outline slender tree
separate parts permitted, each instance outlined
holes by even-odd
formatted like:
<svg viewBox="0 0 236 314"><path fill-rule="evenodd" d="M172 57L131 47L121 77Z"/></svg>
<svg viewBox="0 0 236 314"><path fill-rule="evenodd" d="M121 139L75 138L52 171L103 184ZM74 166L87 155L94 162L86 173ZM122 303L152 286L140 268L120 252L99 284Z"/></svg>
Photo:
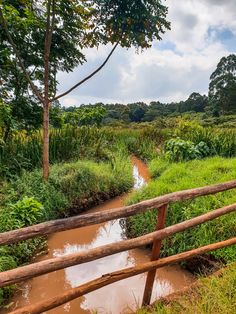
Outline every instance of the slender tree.
<svg viewBox="0 0 236 314"><path fill-rule="evenodd" d="M52 0L42 1L24 0L2 1L0 3L0 22L5 35L4 41L6 49L9 55L14 56L17 66L31 90L32 95L43 105L43 176L47 181L49 174L49 110L52 103L73 91L100 71L107 63L118 46L129 48L133 46L137 49L150 48L153 40L161 40L161 36L170 26L166 19L167 9L162 0L77 0ZM56 75L58 71L72 71L75 66L86 62L84 48L92 48L111 43L113 47L103 63L89 75L61 94L56 95L57 85Z"/></svg>

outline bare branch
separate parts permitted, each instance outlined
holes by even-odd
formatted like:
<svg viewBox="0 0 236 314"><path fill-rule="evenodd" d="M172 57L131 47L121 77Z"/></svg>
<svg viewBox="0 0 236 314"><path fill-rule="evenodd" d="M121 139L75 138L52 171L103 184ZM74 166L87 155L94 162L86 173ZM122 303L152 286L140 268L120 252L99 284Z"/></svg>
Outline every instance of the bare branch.
<svg viewBox="0 0 236 314"><path fill-rule="evenodd" d="M8 28L7 23L3 15L2 9L0 6L0 22L2 25L2 26L6 33L8 39L10 43L17 58L17 62L21 69L33 92L40 101L43 102L43 97L38 89L31 79L30 76L25 67L22 59L16 45L13 40Z"/></svg>
<svg viewBox="0 0 236 314"><path fill-rule="evenodd" d="M117 47L119 43L117 42L114 46L109 54L103 63L94 71L89 75L76 84L68 90L65 92L61 94L50 100L51 102L59 99L68 94L75 89L91 78L101 70L106 64L109 60L113 53Z"/></svg>

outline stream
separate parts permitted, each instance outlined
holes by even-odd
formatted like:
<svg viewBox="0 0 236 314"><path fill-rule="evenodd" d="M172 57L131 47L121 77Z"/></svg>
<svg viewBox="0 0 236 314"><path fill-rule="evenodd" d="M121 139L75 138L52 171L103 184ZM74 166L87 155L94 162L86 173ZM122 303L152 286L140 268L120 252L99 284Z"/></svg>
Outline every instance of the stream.
<svg viewBox="0 0 236 314"><path fill-rule="evenodd" d="M23 284L19 293L14 297L12 301L14 305L11 310L41 301L47 299L102 275L109 272L132 266L149 261L150 257L150 250L146 249L134 249L80 265L73 266L38 277L31 279ZM47 314L59 314L108 313L116 314L125 313L133 313L140 305L142 298L145 282L146 274L142 274L110 285L97 290L55 309L48 311ZM109 222L67 231L56 233L48 238L48 254L36 259L38 262L49 258L67 255L71 253L85 251L89 249L126 239L119 220ZM168 266L157 270L157 273L152 297L152 301L158 298L180 290L192 283L194 280L193 276L179 266ZM146 165L137 158L132 157L134 184L133 189L138 189L145 185L149 179L149 174ZM129 192L106 202L89 210L90 213L123 206L125 199L129 196Z"/></svg>

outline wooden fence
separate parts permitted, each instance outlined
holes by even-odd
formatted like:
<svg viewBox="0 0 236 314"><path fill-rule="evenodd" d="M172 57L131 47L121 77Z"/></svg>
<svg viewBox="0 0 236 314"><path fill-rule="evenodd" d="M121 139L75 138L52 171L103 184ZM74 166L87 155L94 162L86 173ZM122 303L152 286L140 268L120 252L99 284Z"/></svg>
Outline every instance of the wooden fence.
<svg viewBox="0 0 236 314"><path fill-rule="evenodd" d="M193 199L200 196L204 196L236 188L236 180L229 182L193 189L176 192L161 196L132 205L96 213L81 215L74 217L46 222L36 225L3 233L0 234L0 245L12 244L20 241L61 231L87 226L133 215L151 209L158 208L158 213L156 231L133 239L125 240L91 249L84 252L75 253L61 257L57 257L38 262L0 273L0 287L4 287L16 283L38 276L71 266L80 264L128 250L144 246L153 243L151 261L140 265L124 269L104 275L52 298L25 307L12 312L12 314L32 314L41 313L59 306L83 295L115 282L146 272L148 272L144 292L143 301L143 305L149 304L151 297L156 271L158 268L180 262L201 254L236 244L236 237L220 242L197 248L193 250L178 254L168 257L159 259L162 240L170 236L219 217L236 211L236 203L231 205L220 208L199 216L165 228L165 222L168 208L168 204L179 201Z"/></svg>

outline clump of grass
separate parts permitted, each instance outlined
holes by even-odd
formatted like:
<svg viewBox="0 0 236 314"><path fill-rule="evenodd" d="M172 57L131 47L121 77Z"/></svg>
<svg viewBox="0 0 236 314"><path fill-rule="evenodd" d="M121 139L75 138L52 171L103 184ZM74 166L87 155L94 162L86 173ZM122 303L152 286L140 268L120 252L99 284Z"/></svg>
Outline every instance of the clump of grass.
<svg viewBox="0 0 236 314"><path fill-rule="evenodd" d="M137 191L130 199L128 203L134 203L161 195L176 191L228 181L236 178L236 159L226 159L219 157L216 157L203 160L195 160L187 162L173 164L169 164L159 177L151 182L145 187L141 191ZM235 236L236 226L236 213L227 215L181 233L175 235L163 241L162 254L163 256L176 254L188 250L201 246L227 239ZM167 219L167 225L172 225L210 211L236 202L236 189L212 195L201 197L188 201L174 203L169 205ZM130 218L127 220L128 236L139 236L145 233L151 232L155 229L156 223L156 210L152 210ZM236 261L236 252L235 247L229 247L211 253L215 258L223 259L225 262ZM160 166L159 161L152 161L152 173L155 175L159 170Z"/></svg>
<svg viewBox="0 0 236 314"><path fill-rule="evenodd" d="M170 164L170 163L167 159L163 158L159 157L161 158L156 158L150 161L149 166L149 168L150 174L152 178L156 178L160 176L168 167Z"/></svg>
<svg viewBox="0 0 236 314"><path fill-rule="evenodd" d="M236 265L232 263L232 265L222 270L220 276L212 276L208 278L200 279L198 283L191 288L186 294L182 294L168 303L163 300L158 302L152 307L148 309L143 308L137 311L137 314L177 314L181 313L194 314L213 314L220 313L235 314L236 310Z"/></svg>

